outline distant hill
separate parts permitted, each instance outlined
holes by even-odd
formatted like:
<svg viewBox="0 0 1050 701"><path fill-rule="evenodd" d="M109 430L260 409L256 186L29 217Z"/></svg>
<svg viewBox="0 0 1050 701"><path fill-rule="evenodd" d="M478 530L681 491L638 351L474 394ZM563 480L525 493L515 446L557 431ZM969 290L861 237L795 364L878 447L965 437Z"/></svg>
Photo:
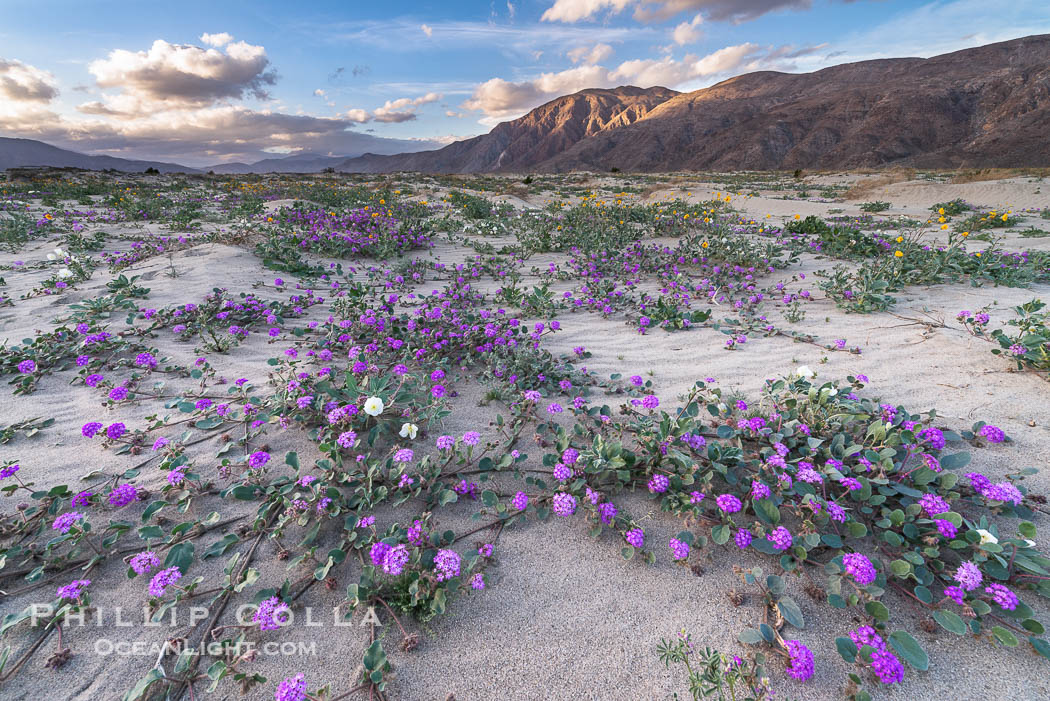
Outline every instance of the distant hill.
<svg viewBox="0 0 1050 701"><path fill-rule="evenodd" d="M360 156L365 153L382 154L400 154L404 155L436 149L440 144L429 140L412 140L378 137L368 134L355 133L347 135L352 151L338 156L329 156L313 153L298 153L283 157L266 158L252 163L239 162L220 164L201 168L204 172L211 171L217 174L269 173L274 172L305 173L320 172L330 167L338 169L338 166L349 158Z"/></svg>
<svg viewBox="0 0 1050 701"><path fill-rule="evenodd" d="M29 139L0 137L0 172L9 168L38 166L71 167L93 170L101 170L110 169L128 172L143 172L149 168L153 168L163 173L178 172L198 174L199 170L172 163L123 159L109 156L93 156L63 149L38 141Z"/></svg>
<svg viewBox="0 0 1050 701"><path fill-rule="evenodd" d="M679 94L664 87L642 88L625 86L612 89L589 89L553 100L533 110L521 118L500 124L487 134L454 143L438 150L389 156L370 154L347 160L336 169L349 172L386 172L399 171L440 172L522 171L530 169L586 139L600 133L629 125L641 119L658 105Z"/></svg>
<svg viewBox="0 0 1050 701"><path fill-rule="evenodd" d="M218 174L237 174L278 172L301 173L307 173L320 172L329 167L334 167L346 160L346 156L324 156L316 154L296 154L285 157L265 159L249 164L236 162L216 165L203 169Z"/></svg>
<svg viewBox="0 0 1050 701"><path fill-rule="evenodd" d="M368 149L381 149L387 152L411 152L436 148L438 143L427 140L413 140L391 139L364 134L354 134L354 145L362 150L354 154L331 156L309 153L303 153L265 159L252 163L229 163L200 168L193 168L175 163L117 158L110 156L95 156L64 149L31 139L0 137L0 173L8 168L27 167L70 167L91 170L103 170L110 169L127 172L143 172L151 167L161 172L204 173L210 171L220 174L268 173L275 172L304 173L319 172L342 163L351 155L357 155Z"/></svg>
<svg viewBox="0 0 1050 701"><path fill-rule="evenodd" d="M928 58L896 58L844 64L803 75L766 71L737 76L708 88L681 94L662 88L619 87L613 90L586 90L554 100L516 120L499 124L490 133L431 152L390 156L368 155L346 161L338 169L354 172L414 171L459 173L497 171L565 172L575 170L641 172L688 170L741 170L841 169L897 165L931 167L1050 167L1050 35L1037 35Z"/></svg>

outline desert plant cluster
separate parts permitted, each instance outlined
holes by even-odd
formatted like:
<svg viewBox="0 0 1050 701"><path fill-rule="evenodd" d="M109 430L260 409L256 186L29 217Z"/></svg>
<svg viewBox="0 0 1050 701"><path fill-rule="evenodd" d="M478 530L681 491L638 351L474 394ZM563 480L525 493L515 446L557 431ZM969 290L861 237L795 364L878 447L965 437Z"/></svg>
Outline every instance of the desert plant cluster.
<svg viewBox="0 0 1050 701"><path fill-rule="evenodd" d="M46 173L0 184L0 371L5 395L0 413L0 689L40 689L51 675L76 673L106 636L141 636L151 653L126 662L118 691L126 701L237 695L281 701L420 698L401 673L493 589L513 587L508 571L534 565L504 555L508 534L533 531L553 549L571 532L585 532L594 549L617 556L625 579L660 568L682 592L699 590L747 619L713 646L694 630L663 629L635 665L694 699L816 698L820 692L863 701L920 683L951 689L951 649L960 644L1008 649L1047 676L1050 560L1046 550L1046 481L1016 451L1029 429L1002 425L994 398L972 416L904 400L910 396L857 323L901 327L927 337L956 338L984 372L1022 382L1033 403L1043 402L1050 373L1050 314L1039 297L1050 281L1050 250L1026 246L1048 230L1046 211L946 199L903 214L878 190L849 206L843 181L801 183L792 174L552 176L149 176ZM315 636L346 638L337 675L292 655L275 662L253 651L264 644L295 644ZM664 368L630 366L604 339L620 349L676 344ZM141 612L135 628L114 628L106 617L117 600ZM327 627L302 630L302 614L324 608ZM919 289L939 302L916 312L909 302ZM714 368L748 367L751 386ZM708 584L713 569L727 573L731 586ZM776 216L757 212L763 200L780 207Z"/></svg>

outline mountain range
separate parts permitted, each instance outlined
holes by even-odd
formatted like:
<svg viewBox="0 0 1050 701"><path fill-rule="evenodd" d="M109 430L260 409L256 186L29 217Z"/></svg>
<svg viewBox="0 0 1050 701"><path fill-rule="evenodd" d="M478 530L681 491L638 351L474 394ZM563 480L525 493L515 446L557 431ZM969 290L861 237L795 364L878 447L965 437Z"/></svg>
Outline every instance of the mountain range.
<svg viewBox="0 0 1050 701"><path fill-rule="evenodd" d="M705 170L745 170L841 169L898 166L934 168L1050 166L1050 35L1036 35L927 58L891 58L843 64L808 73L755 72L731 78L710 87L682 94L664 87L589 89L555 99L514 120L498 124L489 133L435 149L388 155L369 153L348 157L306 154L193 169L173 164L84 155L29 140L0 138L0 169L20 165L60 165L140 171L152 166L160 171L235 173L344 171L371 173L409 171L430 173L607 171L642 172Z"/></svg>
<svg viewBox="0 0 1050 701"><path fill-rule="evenodd" d="M109 156L89 155L59 148L36 140L0 137L0 171L17 167L36 166L69 167L91 170L103 170L110 169L128 172L143 172L152 167L162 173L178 172L197 173L199 170L173 163L126 159Z"/></svg>

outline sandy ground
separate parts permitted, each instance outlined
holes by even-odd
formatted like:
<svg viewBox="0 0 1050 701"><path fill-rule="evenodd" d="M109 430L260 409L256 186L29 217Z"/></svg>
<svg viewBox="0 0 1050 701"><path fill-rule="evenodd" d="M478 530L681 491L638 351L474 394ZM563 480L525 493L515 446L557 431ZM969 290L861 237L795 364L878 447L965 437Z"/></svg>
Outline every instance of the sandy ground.
<svg viewBox="0 0 1050 701"><path fill-rule="evenodd" d="M745 650L735 637L760 612L754 596L734 608L726 593L739 584L730 567L770 563L715 548L698 576L662 557L652 566L622 560L612 536L593 541L579 524L550 523L507 529L498 541L496 566L485 592L456 599L448 615L420 628L424 640L415 652L400 652L392 625L384 629L394 670L390 698L405 699L668 699L685 687L656 660L656 643L685 629L700 643L734 653ZM967 428L979 418L1002 427L1015 443L975 451L973 468L996 477L1025 466L1044 467L1050 460L1050 406L1047 383L1034 375L1013 373L983 343L955 328L933 329L916 322L928 314L952 326L956 311L997 303L996 322L1007 319L1007 307L1050 293L1050 286L1016 289L947 285L901 293L892 314L846 315L824 298L812 303L796 329L861 347L862 354L833 353L783 338L756 338L732 353L723 349L723 336L709 329L673 334L655 331L642 338L620 319L581 313L562 316L563 330L548 345L557 354L583 344L592 355L586 366L597 375L649 373L664 404L671 404L698 378L714 376L721 385L755 396L764 378L784 375L803 363L829 379L862 372L872 379L871 392L916 411L936 407L952 428ZM94 393L59 376L49 376L34 395L13 398L1 387L2 424L36 416L55 416L56 424L31 440L20 438L0 448L0 457L17 457L39 485L73 484L92 469L125 469L130 462L79 438L79 425L89 420L137 422L157 407L105 410ZM908 672L905 682L877 696L881 699L1012 699L1030 701L1050 698L1050 665L1027 651L1002 648L985 641L921 632L898 612L890 624L909 627L931 656L929 673ZM45 670L46 655L38 654L12 681L0 686L0 699L117 699L155 663L151 655L100 655L93 647L100 637L158 642L185 629L121 627L106 619L65 635L75 657L59 671ZM304 600L325 622L321 627L294 626L281 632L280 640L318 643L314 655L263 656L250 668L271 680L242 697L231 681L205 699L270 699L277 679L303 671L314 686L326 679L338 690L352 687L361 653L369 642L367 627L333 627L330 610L344 599L342 587L357 576L347 567L335 591L316 586ZM151 289L149 307L194 301L218 283L237 293L274 277L250 251L207 243L174 256L177 277L168 277L168 258L153 258L127 270ZM975 204L1020 209L1050 205L1050 185L1016 180L958 185L917 181L892 184L867 196L893 203L886 215L928 217L930 204L961 197ZM817 675L804 686L785 678L778 662L770 666L779 699L842 699L846 670L831 641L854 626L806 596L796 581L790 584L808 622L798 637L817 652ZM59 297L37 297L0 310L0 338L15 342L52 324L68 303L98 294L110 277L103 267L76 291ZM860 214L859 202L826 203L780 199L782 192L733 199L744 216L779 222L796 215ZM140 621L143 580L128 580L120 566L93 572L95 603L104 611L123 606L129 620ZM277 352L260 335L213 362L224 376L266 383L266 360ZM486 429L495 411L466 386L444 428L449 433ZM640 495L626 498L622 506L645 521L649 542L666 542L681 526ZM265 543L257 560L262 587L303 575L276 559L276 545ZM267 436L274 456L294 449L308 463L313 443L290 430ZM45 276L44 271L6 272L7 294L16 298ZM33 592L0 600L4 615L49 598L54 583ZM0 264L41 259L54 242L41 242L33 248L0 256ZM163 351L178 359L192 358L192 344L164 342ZM441 515L449 528L466 522L473 510L468 506ZM195 564L195 574L219 576L225 557ZM691 199L699 201L728 189L696 182ZM27 629L6 636L17 653L34 639ZM809 257L787 275L829 267L828 261ZM1031 477L1032 492L1050 493L1050 472ZM434 253L444 262L468 255L447 245ZM252 505L226 504L222 517L250 513ZM516 206L542 206L542 200L503 197ZM1026 599L1046 621L1047 607L1030 594ZM1040 548L1050 549L1049 530L1041 523ZM163 477L156 473L139 481L158 489ZM311 310L306 319L325 318L325 304ZM199 549L223 536L220 529L202 539ZM1018 244L1034 248L1050 239L1023 239ZM1047 226L1047 221L1033 217L1024 225ZM651 192L653 200L679 190Z"/></svg>

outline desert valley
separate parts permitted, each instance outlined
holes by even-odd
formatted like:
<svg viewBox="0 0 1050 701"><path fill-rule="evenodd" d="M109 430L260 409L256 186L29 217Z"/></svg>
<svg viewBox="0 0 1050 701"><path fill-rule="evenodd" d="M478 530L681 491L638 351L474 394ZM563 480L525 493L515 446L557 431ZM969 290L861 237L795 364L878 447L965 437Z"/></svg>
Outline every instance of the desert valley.
<svg viewBox="0 0 1050 701"><path fill-rule="evenodd" d="M473 137L443 144L372 136L350 149L180 162L165 151L116 153L12 129L0 144L0 615L0 698L333 701L340 699L851 699L1050 699L1050 476L1050 141L1050 36L1044 33L918 58L859 60L803 72L753 70L692 90L622 85L567 91ZM5 77L0 60L0 89L29 95L24 71ZM370 119L433 102L375 108Z"/></svg>

